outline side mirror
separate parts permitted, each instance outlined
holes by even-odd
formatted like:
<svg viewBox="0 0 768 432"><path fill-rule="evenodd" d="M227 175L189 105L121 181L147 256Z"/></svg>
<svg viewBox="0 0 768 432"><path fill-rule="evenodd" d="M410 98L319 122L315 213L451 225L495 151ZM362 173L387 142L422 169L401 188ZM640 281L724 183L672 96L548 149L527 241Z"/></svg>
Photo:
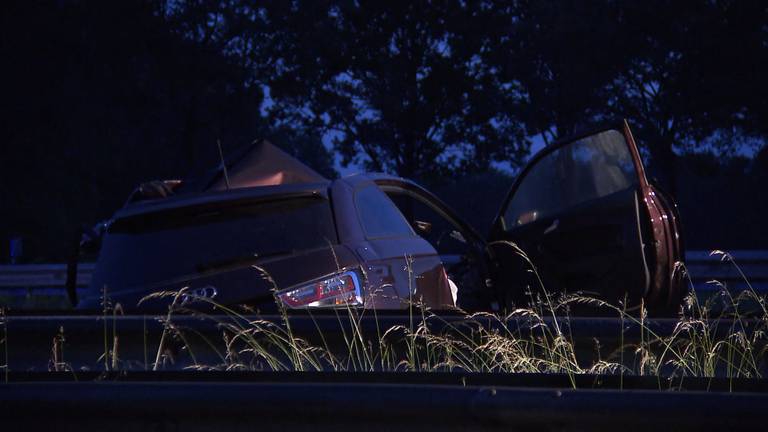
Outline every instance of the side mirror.
<svg viewBox="0 0 768 432"><path fill-rule="evenodd" d="M431 233L432 229L432 225L430 222L415 220L413 224L415 229L419 235L424 235L422 236L428 235Z"/></svg>

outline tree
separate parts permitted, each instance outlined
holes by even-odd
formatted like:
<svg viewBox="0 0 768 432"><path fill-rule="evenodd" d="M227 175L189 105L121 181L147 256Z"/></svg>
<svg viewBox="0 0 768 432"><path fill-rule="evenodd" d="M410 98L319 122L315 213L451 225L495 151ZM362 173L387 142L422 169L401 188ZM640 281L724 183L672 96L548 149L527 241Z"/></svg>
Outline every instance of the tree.
<svg viewBox="0 0 768 432"><path fill-rule="evenodd" d="M677 153L713 148L723 153L742 148L749 136L766 136L766 79L768 60L768 9L763 3L742 1L694 2L667 1L621 2L605 1L519 2L516 25L510 29L510 40L517 45L504 73L520 82L523 93L527 96L523 118L529 134L542 136L547 143L607 119L628 118L643 149L650 157L650 165L672 193L676 189ZM500 59L495 59L496 64L506 64Z"/></svg>
<svg viewBox="0 0 768 432"><path fill-rule="evenodd" d="M494 55L495 33L490 30L509 25L510 14L487 8L482 4L447 3L423 1L399 3L307 2L277 2L255 9L242 4L228 7L231 13L216 14L223 28L241 28L239 35L254 73L254 81L269 89L272 102L268 109L273 124L298 129L309 135L332 135L335 149L341 154L343 163L362 162L371 170L393 172L408 177L425 179L456 172L475 172L487 169L494 159L519 164L529 149L522 125L518 120L521 99L517 83L506 79L488 59Z"/></svg>
<svg viewBox="0 0 768 432"><path fill-rule="evenodd" d="M249 3L236 0L215 1L203 0L191 0L182 2L161 3L157 8L158 12L164 19L170 31L194 45L198 50L215 55L243 74L232 80L227 81L228 89L238 96L238 103L250 103L257 108L237 111L239 105L214 107L230 117L240 120L241 125L247 124L251 126L245 135L242 125L232 131L240 135L229 139L223 143L226 151L245 144L256 138L266 138L328 178L335 178L338 174L334 168L334 158L330 151L324 147L319 134L275 121L265 120L262 108L264 87L260 75L254 72L264 61L253 51L273 37L271 28L260 20L259 9L254 9ZM211 75L210 79L216 79L217 75Z"/></svg>
<svg viewBox="0 0 768 432"><path fill-rule="evenodd" d="M71 244L72 232L81 224L91 224L110 216L139 182L160 178L182 178L199 167L209 167L218 163L217 138L227 146L237 146L261 135L261 88L245 88L246 70L229 58L178 35L150 1L118 2L86 1L44 2L4 2L1 21L3 68L3 107L0 183L0 240L4 246L11 231L23 236L27 259L65 259Z"/></svg>
<svg viewBox="0 0 768 432"><path fill-rule="evenodd" d="M764 28L768 18L768 7L756 2L694 2L653 1L627 4L622 14L622 39L628 48L627 65L610 86L612 109L629 117L650 154L651 161L673 195L677 186L678 153L701 150L711 146L724 154L744 145L744 136L765 133L765 76L768 63L768 34Z"/></svg>
<svg viewBox="0 0 768 432"><path fill-rule="evenodd" d="M570 136L582 128L601 122L610 116L607 107L610 96L607 87L624 66L618 59L622 57L623 48L620 40L615 36L621 32L619 20L620 8L611 2L596 2L568 1L556 2L522 1L516 11L515 25L509 28L508 41L514 48L501 50L494 62L504 66L504 73L520 82L522 90L526 97L522 118L527 127L528 134L541 136L546 144ZM518 55L502 57L509 51Z"/></svg>

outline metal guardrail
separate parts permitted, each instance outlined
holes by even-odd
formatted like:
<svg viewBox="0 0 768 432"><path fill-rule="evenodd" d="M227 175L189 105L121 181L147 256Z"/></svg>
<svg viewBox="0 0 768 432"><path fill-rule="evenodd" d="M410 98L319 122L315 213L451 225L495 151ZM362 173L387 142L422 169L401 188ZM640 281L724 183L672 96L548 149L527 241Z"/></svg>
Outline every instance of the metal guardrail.
<svg viewBox="0 0 768 432"><path fill-rule="evenodd" d="M152 316L10 316L3 319L6 332L6 371L0 371L0 419L8 429L50 429L173 430L251 430L255 427L265 430L360 430L463 430L479 428L505 430L646 430L650 428L684 430L759 429L765 426L764 408L768 402L765 382L705 379L702 390L686 378L687 391L653 391L645 382L629 385L634 377L607 377L599 380L620 379L621 390L598 384L594 376L577 376L578 391L568 387L570 377L554 376L465 377L457 385L458 374L430 375L429 379L406 373L398 380L387 374L360 374L353 376L294 374L293 378L256 372L251 378L187 374L179 379L162 379L150 374L127 380L133 372L104 373L98 366L106 338L119 336L121 358L134 356L138 370L146 368L152 360L164 325ZM687 267L697 290L719 289L706 281L716 278L734 290L750 282L755 289L768 293L768 251L738 251L731 253L747 280L733 264L703 251L688 251ZM67 267L62 264L0 266L0 296L17 293L63 293ZM622 344L636 336L637 327L617 320L571 318L568 322L576 334L604 338L621 335ZM90 367L90 379L79 372L63 372L38 379L14 379L29 368L40 371L49 369L53 337L66 334L66 363ZM174 317L174 324L210 339L221 334L215 319L203 320L193 316ZM291 318L291 326L301 336L331 325L347 325L336 316ZM362 330L367 334L398 321L398 317L381 316ZM188 365L188 352L171 343L168 351L176 356L175 369ZM89 284L94 264L80 264L78 286ZM649 324L659 335L673 327L675 320L659 320ZM206 361L202 348L209 345L201 339L193 342L196 354ZM593 347L585 341L577 345L591 352ZM449 323L462 317L437 319Z"/></svg>
<svg viewBox="0 0 768 432"><path fill-rule="evenodd" d="M721 289L710 281L719 281L733 291L740 291L751 285L756 291L768 293L768 250L738 250L729 252L733 262L719 254L712 254L708 251L694 250L686 252L686 267L694 287L698 293L705 295ZM27 296L31 295L66 296L63 289L66 279L66 265L58 263L45 264L0 265L0 296ZM77 287L82 290L89 285L95 268L95 263L81 263L78 267Z"/></svg>
<svg viewBox="0 0 768 432"><path fill-rule="evenodd" d="M365 379L366 374L347 377L348 381L319 381L305 373L301 382L276 375L264 380L214 381L210 380L166 381L72 381L12 382L0 384L0 417L7 428L16 429L133 431L138 430L297 430L380 431L389 430L450 431L459 430L644 431L651 429L686 431L717 430L761 430L765 425L764 408L768 402L768 393L755 393L686 391L608 390L506 386L502 384L481 385L410 382L390 378L383 383Z"/></svg>
<svg viewBox="0 0 768 432"><path fill-rule="evenodd" d="M58 263L47 264L0 265L0 307L10 307L16 309L39 309L60 310L72 308L68 297L65 287L67 275L67 265ZM89 284L95 267L94 263L83 263L78 265L78 274L76 288L81 295Z"/></svg>
<svg viewBox="0 0 768 432"><path fill-rule="evenodd" d="M55 263L51 264L29 264L7 265L0 265L0 290L11 289L34 289L61 288L65 285L67 273L67 268L66 264ZM78 276L77 285L83 287L89 285L95 267L95 263L82 263L78 265Z"/></svg>
<svg viewBox="0 0 768 432"><path fill-rule="evenodd" d="M768 250L741 250L729 251L727 256L707 251L694 250L686 252L686 268L696 291L701 296L705 296L720 290L719 284L723 284L728 290L736 292L746 289L750 286L759 293L768 293Z"/></svg>

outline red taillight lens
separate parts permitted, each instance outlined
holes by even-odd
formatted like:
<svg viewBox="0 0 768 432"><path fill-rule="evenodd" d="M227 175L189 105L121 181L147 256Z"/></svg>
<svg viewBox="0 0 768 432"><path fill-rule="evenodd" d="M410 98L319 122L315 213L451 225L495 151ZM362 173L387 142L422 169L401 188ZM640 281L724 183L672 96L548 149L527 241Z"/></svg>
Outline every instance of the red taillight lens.
<svg viewBox="0 0 768 432"><path fill-rule="evenodd" d="M363 305L361 294L359 279L356 273L352 271L345 271L328 277L296 288L290 288L278 293L278 298L282 301L284 305L290 308L353 306Z"/></svg>

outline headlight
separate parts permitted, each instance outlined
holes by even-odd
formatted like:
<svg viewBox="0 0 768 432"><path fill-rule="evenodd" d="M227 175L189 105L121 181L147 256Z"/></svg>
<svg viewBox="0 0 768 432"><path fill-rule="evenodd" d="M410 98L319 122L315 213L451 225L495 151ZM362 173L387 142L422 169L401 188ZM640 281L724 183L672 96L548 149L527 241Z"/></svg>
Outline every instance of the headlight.
<svg viewBox="0 0 768 432"><path fill-rule="evenodd" d="M291 308L357 306L363 306L360 281L357 273L353 271L344 271L301 286L287 289L277 293L278 297L286 307Z"/></svg>

